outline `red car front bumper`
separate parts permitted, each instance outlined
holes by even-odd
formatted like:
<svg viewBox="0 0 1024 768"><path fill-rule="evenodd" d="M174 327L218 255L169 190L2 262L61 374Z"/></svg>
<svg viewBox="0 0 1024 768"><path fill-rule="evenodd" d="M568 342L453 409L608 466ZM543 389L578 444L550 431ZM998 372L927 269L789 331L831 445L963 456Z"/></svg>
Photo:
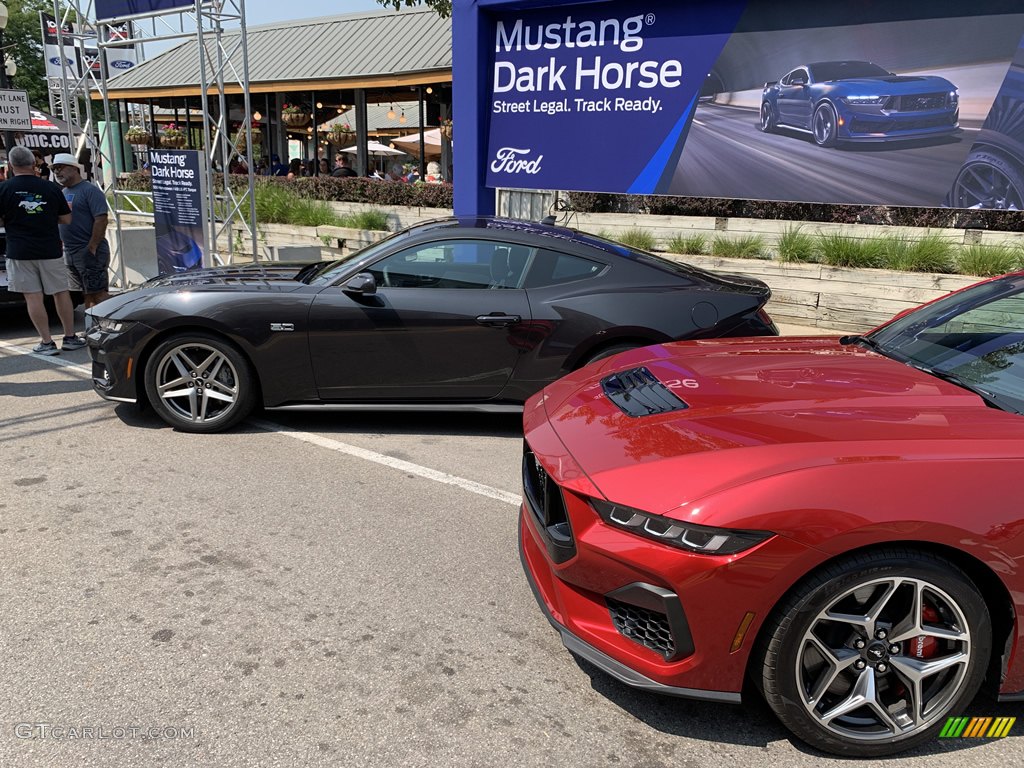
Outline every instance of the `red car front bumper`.
<svg viewBox="0 0 1024 768"><path fill-rule="evenodd" d="M519 541L522 564L539 603L569 649L630 686L690 698L739 703L747 665L758 630L769 612L801 572L805 573L823 555L778 535L748 551L732 556L709 556L688 553L608 526L579 493L560 487L572 536L572 552L554 547L528 491L520 514ZM561 456L560 469L566 469L566 456Z"/></svg>

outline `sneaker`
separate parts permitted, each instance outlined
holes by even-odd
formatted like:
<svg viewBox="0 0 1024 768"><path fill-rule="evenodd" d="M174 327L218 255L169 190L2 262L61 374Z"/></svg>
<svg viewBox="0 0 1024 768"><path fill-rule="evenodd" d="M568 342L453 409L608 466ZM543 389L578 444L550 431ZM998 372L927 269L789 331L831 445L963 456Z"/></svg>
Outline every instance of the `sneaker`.
<svg viewBox="0 0 1024 768"><path fill-rule="evenodd" d="M36 354L50 356L58 355L60 351L58 349L54 341L48 342L41 342L32 349L32 352Z"/></svg>
<svg viewBox="0 0 1024 768"><path fill-rule="evenodd" d="M80 337L76 336L66 336L62 338L61 350L68 351L80 349L86 346L86 341Z"/></svg>

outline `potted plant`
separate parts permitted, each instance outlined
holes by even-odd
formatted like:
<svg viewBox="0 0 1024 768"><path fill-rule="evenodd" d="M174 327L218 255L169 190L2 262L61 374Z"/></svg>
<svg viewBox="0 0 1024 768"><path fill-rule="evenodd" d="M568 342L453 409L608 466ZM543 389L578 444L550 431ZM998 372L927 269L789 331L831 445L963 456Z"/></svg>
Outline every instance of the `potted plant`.
<svg viewBox="0 0 1024 768"><path fill-rule="evenodd" d="M139 146L149 146L152 140L151 133L142 127L133 125L128 130L125 135L126 142L132 145Z"/></svg>
<svg viewBox="0 0 1024 768"><path fill-rule="evenodd" d="M169 123L164 130L160 138L161 145L168 148L180 148L185 146L187 142L186 136L183 130L178 127L175 123Z"/></svg>
<svg viewBox="0 0 1024 768"><path fill-rule="evenodd" d="M289 104L284 104L282 110L282 120L284 124L290 127L297 128L305 127L310 121L310 114L305 108L299 105Z"/></svg>
<svg viewBox="0 0 1024 768"><path fill-rule="evenodd" d="M446 118L441 120L439 131L442 136L449 141L451 141L453 136L452 127L452 118Z"/></svg>
<svg viewBox="0 0 1024 768"><path fill-rule="evenodd" d="M347 146L353 143L356 135L348 122L342 123L334 123L331 127L329 136L331 142L342 147Z"/></svg>
<svg viewBox="0 0 1024 768"><path fill-rule="evenodd" d="M245 152L247 145L247 137L244 123L237 126L234 142L238 152ZM253 122L250 126L250 130L254 148L260 146L262 139L262 130L259 123Z"/></svg>

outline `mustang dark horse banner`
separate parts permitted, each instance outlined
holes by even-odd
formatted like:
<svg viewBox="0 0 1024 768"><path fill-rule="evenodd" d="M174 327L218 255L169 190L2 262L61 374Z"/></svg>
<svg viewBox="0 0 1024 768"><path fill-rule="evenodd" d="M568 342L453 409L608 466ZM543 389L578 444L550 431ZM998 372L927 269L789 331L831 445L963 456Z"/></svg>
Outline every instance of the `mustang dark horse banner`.
<svg viewBox="0 0 1024 768"><path fill-rule="evenodd" d="M833 4L769 0L733 0L639 3L618 1L587 4L554 4L531 10L501 11L491 16L487 182L490 186L844 203L1024 209L1024 121L1012 117L1024 112L1024 8L1018 0L980 0L969 5L948 0Z"/></svg>

